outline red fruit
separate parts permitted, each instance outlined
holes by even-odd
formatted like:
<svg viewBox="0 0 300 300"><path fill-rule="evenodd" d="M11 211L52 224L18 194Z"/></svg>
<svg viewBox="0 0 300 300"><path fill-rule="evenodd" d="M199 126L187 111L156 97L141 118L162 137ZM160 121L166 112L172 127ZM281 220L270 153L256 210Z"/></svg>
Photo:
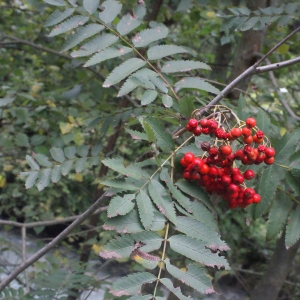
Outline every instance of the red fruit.
<svg viewBox="0 0 300 300"><path fill-rule="evenodd" d="M184 171L183 173L183 177L187 180L191 180L191 173L187 171Z"/></svg>
<svg viewBox="0 0 300 300"><path fill-rule="evenodd" d="M210 169L208 165L207 164L203 164L203 165L200 170L200 174L205 175L209 173L209 169Z"/></svg>
<svg viewBox="0 0 300 300"><path fill-rule="evenodd" d="M241 174L236 174L234 175L233 175L232 179L233 183L238 184L242 184L244 181L244 176Z"/></svg>
<svg viewBox="0 0 300 300"><path fill-rule="evenodd" d="M228 133L227 134L227 139L229 140L233 140L236 138L232 136L231 132L230 132Z"/></svg>
<svg viewBox="0 0 300 300"><path fill-rule="evenodd" d="M258 144L259 144L263 142L263 138L258 138L257 134L256 133L253 137L253 141Z"/></svg>
<svg viewBox="0 0 300 300"><path fill-rule="evenodd" d="M193 134L196 136L200 136L202 131L202 129L198 126L193 129Z"/></svg>
<svg viewBox="0 0 300 300"><path fill-rule="evenodd" d="M245 137L250 136L252 134L252 130L250 128L246 127L245 126L242 130L242 135Z"/></svg>
<svg viewBox="0 0 300 300"><path fill-rule="evenodd" d="M180 160L180 164L185 168L190 164L187 162L186 161L183 156Z"/></svg>
<svg viewBox="0 0 300 300"><path fill-rule="evenodd" d="M220 139L224 139L224 137L225 131L221 128L217 128L215 133L216 137Z"/></svg>
<svg viewBox="0 0 300 300"><path fill-rule="evenodd" d="M252 188L246 188L243 194L243 199L247 199L246 200L253 198L254 195L256 194L254 189Z"/></svg>
<svg viewBox="0 0 300 300"><path fill-rule="evenodd" d="M264 160L265 164L269 165L273 164L275 160L274 157L266 157Z"/></svg>
<svg viewBox="0 0 300 300"><path fill-rule="evenodd" d="M219 171L217 167L213 166L211 167L210 167L208 175L213 178L215 178L219 176Z"/></svg>
<svg viewBox="0 0 300 300"><path fill-rule="evenodd" d="M220 147L220 150L223 155L227 156L231 154L232 153L232 149L231 146L227 145L224 145Z"/></svg>
<svg viewBox="0 0 300 300"><path fill-rule="evenodd" d="M193 128L197 127L198 123L199 122L195 119L190 119L188 123L189 126Z"/></svg>
<svg viewBox="0 0 300 300"><path fill-rule="evenodd" d="M210 148L208 152L211 157L214 157L218 155L218 149L215 147L211 147L213 148Z"/></svg>
<svg viewBox="0 0 300 300"><path fill-rule="evenodd" d="M234 194L239 192L239 188L238 185L232 183L228 186L227 193L230 194Z"/></svg>
<svg viewBox="0 0 300 300"><path fill-rule="evenodd" d="M191 163L194 159L195 157L193 153L191 152L187 152L186 154L185 152L183 159L184 157L184 159L187 163Z"/></svg>
<svg viewBox="0 0 300 300"><path fill-rule="evenodd" d="M202 150L205 151L209 151L210 149L210 143L208 142L202 142L201 147Z"/></svg>
<svg viewBox="0 0 300 300"><path fill-rule="evenodd" d="M255 194L252 199L253 201L253 203L259 203L261 199L261 196L259 194Z"/></svg>
<svg viewBox="0 0 300 300"><path fill-rule="evenodd" d="M221 177L225 174L224 169L225 168L219 168L218 171L219 173L219 177Z"/></svg>
<svg viewBox="0 0 300 300"><path fill-rule="evenodd" d="M246 144L251 144L253 142L253 138L252 135L248 135L250 136L246 136L243 138L243 142Z"/></svg>
<svg viewBox="0 0 300 300"><path fill-rule="evenodd" d="M256 133L258 139L262 139L264 136L264 132L262 130L258 130Z"/></svg>
<svg viewBox="0 0 300 300"><path fill-rule="evenodd" d="M252 128L256 126L256 119L254 118L250 118L252 117L248 118L247 117L246 121L245 121L248 128Z"/></svg>
<svg viewBox="0 0 300 300"><path fill-rule="evenodd" d="M232 137L236 139L237 138L239 138L242 134L242 130L239 128L233 128L230 132Z"/></svg>
<svg viewBox="0 0 300 300"><path fill-rule="evenodd" d="M203 128L202 129L202 133L205 134L209 134L209 128L207 127Z"/></svg>
<svg viewBox="0 0 300 300"><path fill-rule="evenodd" d="M228 175L231 175L232 174L233 168L229 166L225 166L227 167L224 167L224 173Z"/></svg>
<svg viewBox="0 0 300 300"><path fill-rule="evenodd" d="M246 145L244 148L244 153L249 154L250 154L253 148L254 147L249 146L251 145Z"/></svg>
<svg viewBox="0 0 300 300"><path fill-rule="evenodd" d="M244 173L244 178L247 180L252 180L255 176L255 175L254 171L249 169L250 170L246 170Z"/></svg>
<svg viewBox="0 0 300 300"><path fill-rule="evenodd" d="M267 147L264 145L259 145L257 148L259 152L264 152L265 151Z"/></svg>
<svg viewBox="0 0 300 300"><path fill-rule="evenodd" d="M238 205L237 201L233 199L229 201L229 205L228 203L230 209L235 209Z"/></svg>
<svg viewBox="0 0 300 300"><path fill-rule="evenodd" d="M244 156L241 161L242 161L242 164L247 165L251 162L250 161L247 155L244 155Z"/></svg>
<svg viewBox="0 0 300 300"><path fill-rule="evenodd" d="M190 132L194 131L193 130L193 128L188 124L186 124L186 130Z"/></svg>
<svg viewBox="0 0 300 300"><path fill-rule="evenodd" d="M266 156L269 157L274 157L275 155L275 149L271 147L270 148L266 148L265 151L264 150Z"/></svg>
<svg viewBox="0 0 300 300"><path fill-rule="evenodd" d="M232 175L241 174L240 170L238 169L240 168L233 168L232 171Z"/></svg>
<svg viewBox="0 0 300 300"><path fill-rule="evenodd" d="M266 157L264 153L261 152L257 157L254 163L257 165L263 162Z"/></svg>
<svg viewBox="0 0 300 300"><path fill-rule="evenodd" d="M203 119L199 121L201 122L200 123L201 127L205 128L208 127L207 124L208 120L207 119Z"/></svg>
<svg viewBox="0 0 300 300"><path fill-rule="evenodd" d="M207 126L213 129L216 129L218 126L217 122L213 119L209 119L207 122Z"/></svg>
<svg viewBox="0 0 300 300"><path fill-rule="evenodd" d="M255 148L253 148L251 152L248 154L247 155L249 159L250 160L255 161L259 154L258 150Z"/></svg>
<svg viewBox="0 0 300 300"><path fill-rule="evenodd" d="M225 174L225 175L222 176L221 179L222 184L226 186L230 185L232 181L231 176Z"/></svg>
<svg viewBox="0 0 300 300"><path fill-rule="evenodd" d="M192 168L196 170L200 170L204 164L202 159L198 158L194 158L192 162Z"/></svg>
<svg viewBox="0 0 300 300"><path fill-rule="evenodd" d="M234 154L235 159L238 160L242 160L244 156L244 151L242 149L238 149L240 150L237 150Z"/></svg>
<svg viewBox="0 0 300 300"><path fill-rule="evenodd" d="M192 173L191 176L192 180L199 180L201 177L200 173L196 171Z"/></svg>

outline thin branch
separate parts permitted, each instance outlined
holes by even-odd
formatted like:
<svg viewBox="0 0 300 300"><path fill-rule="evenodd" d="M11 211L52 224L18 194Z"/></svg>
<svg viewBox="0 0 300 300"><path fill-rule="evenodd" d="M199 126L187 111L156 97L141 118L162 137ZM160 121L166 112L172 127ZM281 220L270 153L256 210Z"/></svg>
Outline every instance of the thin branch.
<svg viewBox="0 0 300 300"><path fill-rule="evenodd" d="M217 104L220 101L241 81L245 78L254 74L259 64L261 63L272 53L281 45L300 30L300 27L299 27L286 37L274 47L266 54L253 65L246 70L229 84L228 84L226 88L224 88L222 92L213 99L208 105L209 106Z"/></svg>
<svg viewBox="0 0 300 300"><path fill-rule="evenodd" d="M81 215L77 215L56 220L46 221L42 221L27 223L23 223L19 222L11 221L0 220L0 225L7 225L17 227L32 228L42 226L50 226L65 223L73 221L79 218L82 214ZM106 205L105 207L99 208L92 214L98 214L101 212L106 211L108 207Z"/></svg>
<svg viewBox="0 0 300 300"><path fill-rule="evenodd" d="M26 260L26 228L24 227L22 227L22 258L23 264ZM29 287L29 282L28 269L25 269L25 275L26 289L26 293L29 293L30 285Z"/></svg>
<svg viewBox="0 0 300 300"><path fill-rule="evenodd" d="M85 221L95 211L99 208L103 200L107 197L106 191L101 197L97 199L95 203L91 206L70 225L54 239L41 249L31 256L28 260L24 262L18 267L8 276L0 283L0 292L3 291L6 286L12 281L22 272L43 256L57 245L74 229Z"/></svg>
<svg viewBox="0 0 300 300"><path fill-rule="evenodd" d="M297 63L300 62L300 57L298 57L288 60L272 64L268 64L268 65L256 68L255 74L257 74L261 73L275 70L292 65Z"/></svg>

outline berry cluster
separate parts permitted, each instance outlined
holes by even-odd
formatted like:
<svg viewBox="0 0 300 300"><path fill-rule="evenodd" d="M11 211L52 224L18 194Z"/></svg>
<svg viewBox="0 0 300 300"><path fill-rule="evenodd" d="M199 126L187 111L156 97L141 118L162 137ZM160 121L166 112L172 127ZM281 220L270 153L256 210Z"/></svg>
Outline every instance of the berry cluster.
<svg viewBox="0 0 300 300"><path fill-rule="evenodd" d="M264 132L256 128L256 120L253 118L248 118L242 128L235 127L227 131L219 126L215 119L203 119L199 121L191 118L185 128L197 136L204 134L208 134L212 137L216 138L213 146L208 142L203 142L200 147L204 152L201 158L196 156L191 152L186 152L179 162L184 167L183 176L187 181L195 181L209 193L216 193L226 200L230 208L235 208L239 206L243 208L252 203L259 203L261 199L260 195L256 193L253 188L246 187L244 181L253 179L255 175L254 171L249 169L242 173L239 168L235 167L235 160L239 160L243 165L259 164L263 162L268 165L274 163L275 149L264 145ZM242 147L233 152L230 142L240 138L243 140L237 140L241 143ZM253 146L258 143L257 147ZM251 133L254 129L255 133Z"/></svg>

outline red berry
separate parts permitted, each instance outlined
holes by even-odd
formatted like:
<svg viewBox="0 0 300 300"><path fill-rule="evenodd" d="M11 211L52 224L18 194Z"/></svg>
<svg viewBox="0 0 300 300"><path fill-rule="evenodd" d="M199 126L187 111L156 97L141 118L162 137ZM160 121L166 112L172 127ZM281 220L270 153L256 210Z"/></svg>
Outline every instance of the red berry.
<svg viewBox="0 0 300 300"><path fill-rule="evenodd" d="M193 134L196 136L200 136L202 131L202 129L198 126L193 129Z"/></svg>
<svg viewBox="0 0 300 300"><path fill-rule="evenodd" d="M231 133L231 136L235 138L239 138L242 134L242 130L239 128L233 128L230 133Z"/></svg>
<svg viewBox="0 0 300 300"><path fill-rule="evenodd" d="M216 130L216 134L215 132L217 138L222 139L224 138L225 131L221 128L217 128Z"/></svg>
<svg viewBox="0 0 300 300"><path fill-rule="evenodd" d="M190 132L194 131L193 130L193 128L188 124L186 124L186 130Z"/></svg>
<svg viewBox="0 0 300 300"><path fill-rule="evenodd" d="M196 170L200 170L204 164L202 159L198 158L194 158L192 162L192 168Z"/></svg>
<svg viewBox="0 0 300 300"><path fill-rule="evenodd" d="M203 129L202 127L202 133L205 134L209 134L209 128L208 127L204 127Z"/></svg>
<svg viewBox="0 0 300 300"><path fill-rule="evenodd" d="M232 153L232 149L231 146L227 145L222 145L224 146L221 146L220 150L223 155L227 156L231 154Z"/></svg>
<svg viewBox="0 0 300 300"><path fill-rule="evenodd" d="M196 171L191 174L191 179L194 180L199 180L201 177L200 173Z"/></svg>
<svg viewBox="0 0 300 300"><path fill-rule="evenodd" d="M240 170L238 169L240 168L233 168L232 171L232 175L241 174Z"/></svg>
<svg viewBox="0 0 300 300"><path fill-rule="evenodd" d="M190 119L188 123L189 126L193 128L197 127L198 123L199 122L195 119Z"/></svg>
<svg viewBox="0 0 300 300"><path fill-rule="evenodd" d="M257 144L259 144L263 142L263 138L258 138L257 134L256 133L253 137L253 141Z"/></svg>
<svg viewBox="0 0 300 300"><path fill-rule="evenodd" d="M266 148L265 151L264 151L267 157L274 157L275 155L275 149L273 148Z"/></svg>
<svg viewBox="0 0 300 300"><path fill-rule="evenodd" d="M233 194L238 193L239 189L238 185L231 183L228 187L227 191L228 193L229 194Z"/></svg>
<svg viewBox="0 0 300 300"><path fill-rule="evenodd" d="M250 136L252 134L252 130L250 128L244 127L242 130L242 135L245 137Z"/></svg>
<svg viewBox="0 0 300 300"><path fill-rule="evenodd" d="M187 163L191 163L194 159L195 157L193 153L191 152L187 152L186 154L185 152L183 159L184 157L184 159Z"/></svg>
<svg viewBox="0 0 300 300"><path fill-rule="evenodd" d="M253 138L252 135L248 135L250 136L246 136L243 138L243 142L246 144L251 144L253 142Z"/></svg>
<svg viewBox="0 0 300 300"><path fill-rule="evenodd" d="M244 156L244 151L242 149L238 149L240 150L237 150L234 154L235 159L238 160L242 160Z"/></svg>
<svg viewBox="0 0 300 300"><path fill-rule="evenodd" d="M210 167L208 175L213 178L215 178L219 176L219 171L217 167L213 166L211 167Z"/></svg>
<svg viewBox="0 0 300 300"><path fill-rule="evenodd" d="M254 198L252 197L256 194L254 189L252 188L246 188L243 194L243 199L249 199Z"/></svg>
<svg viewBox="0 0 300 300"><path fill-rule="evenodd" d="M252 199L253 201L253 203L259 203L261 199L261 196L259 194L255 194Z"/></svg>
<svg viewBox="0 0 300 300"><path fill-rule="evenodd" d="M266 157L264 160L265 164L269 165L273 164L275 160L274 157Z"/></svg>
<svg viewBox="0 0 300 300"><path fill-rule="evenodd" d="M232 179L233 183L238 184L242 184L244 181L244 176L241 174L235 174Z"/></svg>
<svg viewBox="0 0 300 300"><path fill-rule="evenodd" d="M213 119L209 119L207 122L207 126L211 128L216 129L218 126L217 122Z"/></svg>
<svg viewBox="0 0 300 300"><path fill-rule="evenodd" d="M247 118L246 121L245 121L248 128L252 128L256 126L256 119L254 118Z"/></svg>
<svg viewBox="0 0 300 300"><path fill-rule="evenodd" d="M246 170L244 173L244 178L247 180L252 180L255 176L255 175L254 171L249 169L250 170Z"/></svg>
<svg viewBox="0 0 300 300"><path fill-rule="evenodd" d="M257 157L255 161L255 165L256 163L257 165L263 162L266 157L264 153L261 152Z"/></svg>
<svg viewBox="0 0 300 300"><path fill-rule="evenodd" d="M187 180L191 180L191 173L187 171L184 171L183 173L183 177Z"/></svg>
<svg viewBox="0 0 300 300"><path fill-rule="evenodd" d="M256 134L258 138L258 139L262 139L264 136L264 132L262 130L258 130L256 133Z"/></svg>
<svg viewBox="0 0 300 300"><path fill-rule="evenodd" d="M203 119L199 121L201 122L200 123L201 127L205 128L208 127L207 124L208 120L207 119Z"/></svg>
<svg viewBox="0 0 300 300"><path fill-rule="evenodd" d="M266 146L264 145L259 145L257 149L258 149L259 152L264 152L266 148Z"/></svg>
<svg viewBox="0 0 300 300"><path fill-rule="evenodd" d="M213 148L210 148L208 152L211 157L214 157L218 155L218 149L215 147L211 147Z"/></svg>
<svg viewBox="0 0 300 300"><path fill-rule="evenodd" d="M209 173L209 169L210 169L208 165L207 164L203 164L203 165L200 170L200 173L203 175L205 175Z"/></svg>
<svg viewBox="0 0 300 300"><path fill-rule="evenodd" d="M209 151L210 149L210 143L208 142L202 142L201 147L202 150L205 151Z"/></svg>
<svg viewBox="0 0 300 300"><path fill-rule="evenodd" d="M180 164L185 168L190 164L187 162L186 161L183 156L180 160Z"/></svg>
<svg viewBox="0 0 300 300"><path fill-rule="evenodd" d="M221 180L222 184L226 186L230 185L232 181L231 176L224 174L221 178Z"/></svg>

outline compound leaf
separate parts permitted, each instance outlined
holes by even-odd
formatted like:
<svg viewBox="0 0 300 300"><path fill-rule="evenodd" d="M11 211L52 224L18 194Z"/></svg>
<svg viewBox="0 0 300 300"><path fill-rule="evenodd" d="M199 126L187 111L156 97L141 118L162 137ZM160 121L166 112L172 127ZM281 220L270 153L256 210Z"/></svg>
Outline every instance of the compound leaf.
<svg viewBox="0 0 300 300"><path fill-rule="evenodd" d="M78 173L82 172L84 170L87 159L87 157L81 157L83 158L79 158L76 162L75 167L75 171Z"/></svg>
<svg viewBox="0 0 300 300"><path fill-rule="evenodd" d="M190 88L203 90L214 94L220 94L220 91L216 88L210 84L197 77L187 77L183 78L175 84L175 86L182 89L183 88Z"/></svg>
<svg viewBox="0 0 300 300"><path fill-rule="evenodd" d="M139 69L147 63L144 60L136 58L131 58L126 61L119 66L114 69L106 79L104 83L103 82L103 87L109 87L114 84L118 83L129 75L135 71Z"/></svg>
<svg viewBox="0 0 300 300"><path fill-rule="evenodd" d="M109 23L113 21L120 12L122 8L122 4L119 3L119 1L112 0L108 0L103 2L102 6L105 8L104 11L99 14L100 19L106 23Z"/></svg>
<svg viewBox="0 0 300 300"><path fill-rule="evenodd" d="M300 195L300 183L299 185L300 179L300 169L299 169L294 168L286 172L286 181L290 187L291 187L293 191L295 196Z"/></svg>
<svg viewBox="0 0 300 300"><path fill-rule="evenodd" d="M187 72L191 70L198 69L202 69L211 70L211 69L207 64L197 61L189 61L181 60L179 61L169 61L165 63L161 70L163 72L167 74L170 73L183 72Z"/></svg>
<svg viewBox="0 0 300 300"><path fill-rule="evenodd" d="M82 16L78 16L78 15L70 18L62 23L61 23L52 30L49 35L51 37L64 33L81 25L84 25L89 19L89 17Z"/></svg>
<svg viewBox="0 0 300 300"><path fill-rule="evenodd" d="M71 169L73 164L73 160L68 160L64 162L63 162L61 166L61 173L64 177L65 176L69 173Z"/></svg>
<svg viewBox="0 0 300 300"><path fill-rule="evenodd" d="M154 211L152 202L147 193L143 190L142 189L138 195L137 194L136 201L140 217L140 219L143 225L146 230L150 230L150 228L151 228L154 216Z"/></svg>
<svg viewBox="0 0 300 300"><path fill-rule="evenodd" d="M47 27L55 25L61 22L67 18L72 15L75 10L74 8L66 8L66 10L65 11L55 10L48 18L44 24L44 27Z"/></svg>
<svg viewBox="0 0 300 300"><path fill-rule="evenodd" d="M186 49L182 47L175 45L157 45L159 46L154 46L148 49L147 54L149 60L153 60L160 59L164 57L180 53L186 53L190 52Z"/></svg>
<svg viewBox="0 0 300 300"><path fill-rule="evenodd" d="M300 206L298 205L296 209L291 212L289 217L290 221L287 225L286 230L285 243L287 248L291 247L292 246L297 242L300 237L300 229L299 231L300 225Z"/></svg>
<svg viewBox="0 0 300 300"><path fill-rule="evenodd" d="M49 167L48 168L52 166L52 164L48 159L48 157L42 154L36 154L35 153L34 158L39 164L40 165L45 167Z"/></svg>
<svg viewBox="0 0 300 300"><path fill-rule="evenodd" d="M30 173L26 180L25 187L27 189L28 189L35 185L37 179L39 175L39 172L37 171L33 171L35 172L28 172Z"/></svg>
<svg viewBox="0 0 300 300"><path fill-rule="evenodd" d="M53 167L51 174L51 178L52 182L56 183L60 180L61 176L61 165L57 165Z"/></svg>
<svg viewBox="0 0 300 300"><path fill-rule="evenodd" d="M50 149L50 153L53 159L58 162L61 163L63 163L65 161L65 157L63 149L54 147L53 147Z"/></svg>
<svg viewBox="0 0 300 300"><path fill-rule="evenodd" d="M125 295L132 295L137 294L140 290L143 284L147 283L151 283L157 279L155 276L150 273L146 272L138 272L140 273L135 273L122 278L118 280L112 285L111 290L110 292L114 295L119 297Z"/></svg>
<svg viewBox="0 0 300 300"><path fill-rule="evenodd" d="M40 170L40 167L36 161L31 156L27 155L26 156L26 160L29 165L31 168L31 169L36 171Z"/></svg>
<svg viewBox="0 0 300 300"><path fill-rule="evenodd" d="M119 215L124 215L128 213L134 208L134 204L131 200L135 199L135 194L127 194L122 197L118 196L113 197L109 204L107 213L109 218Z"/></svg>
<svg viewBox="0 0 300 300"><path fill-rule="evenodd" d="M37 184L36 184L39 191L43 190L43 189L49 185L51 176L51 169L44 169L44 170L40 172L39 180L37 182Z"/></svg>

